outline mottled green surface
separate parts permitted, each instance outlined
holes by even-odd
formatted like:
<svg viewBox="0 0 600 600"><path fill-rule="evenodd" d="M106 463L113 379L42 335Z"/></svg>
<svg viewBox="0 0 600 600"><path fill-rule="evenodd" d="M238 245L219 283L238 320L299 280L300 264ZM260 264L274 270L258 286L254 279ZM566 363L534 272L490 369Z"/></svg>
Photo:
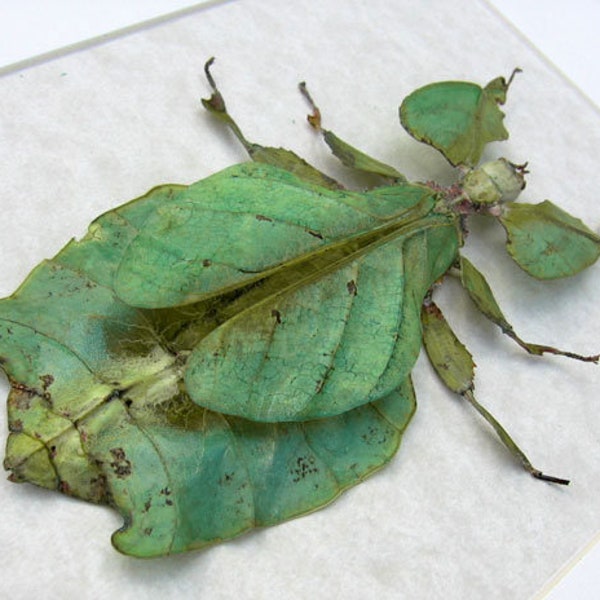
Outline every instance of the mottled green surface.
<svg viewBox="0 0 600 600"><path fill-rule="evenodd" d="M330 148L333 154L345 165L353 169L375 174L394 180L405 180L405 177L393 167L371 157L365 154L338 137L332 131L324 130L323 133L324 140Z"/></svg>
<svg viewBox="0 0 600 600"><path fill-rule="evenodd" d="M504 115L497 105L505 103L508 84L502 77L493 80L484 87L469 82L450 81L431 84L413 92L403 102L400 109L400 117L403 126L413 137L436 148L454 165L475 166L481 158L485 145L490 142L507 139L508 133L503 124Z"/></svg>
<svg viewBox="0 0 600 600"><path fill-rule="evenodd" d="M431 299L432 285L455 267L477 307L529 352L562 354L590 362L599 360L521 341L503 316L482 274L459 254L469 214L498 218L508 233L508 249L515 261L535 277L552 278L574 274L599 258L599 238L576 219L548 202L539 205L505 204L520 191L523 172L508 163L510 193L499 192L496 180L470 172L478 183L469 187L409 184L396 172L326 131L343 163L384 178L386 185L362 192L349 191L290 152L249 142L229 115L209 72L213 95L204 105L231 127L255 162L234 166L189 186L164 185L95 219L82 241L72 241L52 259L40 263L13 295L0 301L0 363L11 383L8 406L10 432L4 464L14 482L29 482L92 502L110 504L123 515L124 525L113 537L114 547L127 554L146 557L185 551L228 539L254 527L273 524L318 509L386 463L393 456L416 405L409 376L424 340L431 361L448 388L466 397L531 473L540 476L497 421L473 398L473 362ZM497 104L504 102L508 84L500 77L484 87L453 82L429 86L408 98L427 118L408 127L435 129L428 139L454 163L474 164L488 140L506 138Z"/></svg>
<svg viewBox="0 0 600 600"><path fill-rule="evenodd" d="M547 200L537 205L514 203L507 206L505 214L499 219L507 231L508 239L507 248L510 255L521 268L534 277L541 279L553 279L572 275L579 272L594 263L600 255L600 237L577 219Z"/></svg>
<svg viewBox="0 0 600 600"><path fill-rule="evenodd" d="M83 240L70 242L56 257L39 265L17 292L0 304L0 357L13 386L9 400L10 433L6 462L14 480L27 481L96 502L110 502L124 515L126 528L114 536L115 547L131 555L150 556L187 550L232 537L254 526L272 524L318 508L389 460L413 411L415 402L407 379L420 347L419 300L454 258L459 240L451 218L430 216L432 194L419 186L401 185L385 194L328 193L272 166L245 163L186 188L166 185L95 220ZM406 262L423 264L408 282L404 275ZM308 394L316 408L308 410L301 400ZM273 423L260 424L220 412ZM297 255L308 256L304 261L289 262ZM340 416L311 422L324 414Z"/></svg>
<svg viewBox="0 0 600 600"><path fill-rule="evenodd" d="M434 302L426 302L422 308L423 343L430 361L436 372L448 389L457 394L463 394L472 388L474 375L474 365L471 354L456 336L449 326L442 313Z"/></svg>

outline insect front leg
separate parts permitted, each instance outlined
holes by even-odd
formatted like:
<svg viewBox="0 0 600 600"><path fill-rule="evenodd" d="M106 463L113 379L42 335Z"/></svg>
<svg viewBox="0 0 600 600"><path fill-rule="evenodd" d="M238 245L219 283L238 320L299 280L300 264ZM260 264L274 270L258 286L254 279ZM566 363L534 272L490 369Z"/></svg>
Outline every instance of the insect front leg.
<svg viewBox="0 0 600 600"><path fill-rule="evenodd" d="M407 182L406 178L393 167L373 158L349 144L330 131L322 128L321 123L321 112L309 93L305 82L299 83L299 90L309 103L314 112L306 117L312 127L323 135L324 140L330 148L333 154L347 167L380 176L386 180L386 182L398 183Z"/></svg>
<svg viewBox="0 0 600 600"><path fill-rule="evenodd" d="M228 112L223 96L218 88L210 70L215 60L213 56L205 63L204 70L208 82L213 91L210 98L201 100L204 108L228 126L243 146L253 161L267 164L284 169L294 174L304 181L330 189L343 189L343 186L332 178L318 170L292 151L282 148L266 147L250 141L245 137L240 128Z"/></svg>

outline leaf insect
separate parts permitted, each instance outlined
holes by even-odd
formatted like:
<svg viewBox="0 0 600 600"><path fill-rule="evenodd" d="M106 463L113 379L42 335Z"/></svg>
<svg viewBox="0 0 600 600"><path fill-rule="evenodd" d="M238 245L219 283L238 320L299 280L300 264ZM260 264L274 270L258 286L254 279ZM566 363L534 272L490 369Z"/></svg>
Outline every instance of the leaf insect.
<svg viewBox="0 0 600 600"><path fill-rule="evenodd" d="M548 200L536 205L517 203L527 169L502 158L478 166L486 143L508 138L501 111L512 79L498 78L485 85L454 81L430 84L411 93L400 106L400 121L409 134L439 150L461 173L459 183L446 188L433 184L410 183L398 170L369 156L322 127L320 112L303 83L299 88L312 107L309 122L345 166L371 175L378 183L365 191L349 190L290 151L249 142L227 110L210 70L213 58L204 66L212 94L203 107L231 128L252 159L188 186L167 183L96 218L83 238L69 242L57 255L37 266L13 295L0 301L0 363L12 386L8 397L9 433L4 464L13 482L29 482L95 503L113 505L125 521L111 539L116 549L132 556L153 557L205 547L259 526L272 525L319 508L387 463L395 453L416 406L410 374L422 344L443 384L469 402L490 425L513 456L536 478L560 485L569 481L537 470L501 424L475 399L472 356L452 331L433 298L433 288L446 276L456 275L477 308L529 354L551 353L597 364L599 355L587 356L521 340L501 311L483 275L460 252L469 218L477 214L494 219L507 231L507 251L520 268L539 280L570 276L593 264L600 254L600 236Z"/></svg>

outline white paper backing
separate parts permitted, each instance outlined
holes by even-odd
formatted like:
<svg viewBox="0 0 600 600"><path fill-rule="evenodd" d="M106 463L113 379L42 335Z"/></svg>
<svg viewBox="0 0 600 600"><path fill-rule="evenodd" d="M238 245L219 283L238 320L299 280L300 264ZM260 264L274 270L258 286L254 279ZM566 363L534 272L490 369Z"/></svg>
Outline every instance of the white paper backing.
<svg viewBox="0 0 600 600"><path fill-rule="evenodd" d="M245 1L227 3L0 78L0 179L3 183L0 296L9 295L37 262L57 252L72 235L80 236L93 217L163 182L190 183L246 157L237 144L198 104L209 92L201 71L204 59L216 54L214 73L233 114L251 140L292 148L331 174L345 176L303 119L308 107L295 88L305 78L323 112L324 124L358 147L396 166L411 178L451 180L451 170L434 151L411 140L398 125L397 108L402 98L416 87L435 80L466 79L483 83L520 65L524 70L511 87L506 109L511 141L489 146L488 157L502 154L516 162L531 161L525 199L534 203L548 197L596 227L600 222L596 177L600 140L600 121L594 109L482 3L471 0L388 3L384 1ZM528 357L476 313L455 285L439 294L448 318L476 358L478 399L495 413L539 467L574 481L565 489L535 481L521 472L477 415L441 387L424 359L418 362L414 376L420 406L397 457L384 470L324 510L277 527L259 531L204 552L150 561L122 557L111 548L108 535L122 523L116 513L23 485L0 483L2 563L0 592L11 597L158 598L179 596L208 598L528 598L600 529L598 369L555 357L544 360ZM600 279L598 266L564 282L540 283L531 280L506 257L498 227L474 226L467 252L488 278L504 311L524 338L590 353L598 351ZM5 414L0 429L6 438Z"/></svg>

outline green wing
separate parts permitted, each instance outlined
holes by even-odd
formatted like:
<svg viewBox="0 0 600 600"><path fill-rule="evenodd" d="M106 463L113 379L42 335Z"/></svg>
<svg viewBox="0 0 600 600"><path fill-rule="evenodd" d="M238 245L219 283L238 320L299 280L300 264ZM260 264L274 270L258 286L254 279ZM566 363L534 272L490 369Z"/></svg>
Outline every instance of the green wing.
<svg viewBox="0 0 600 600"><path fill-rule="evenodd" d="M396 186L396 194L372 200L364 194L328 189L307 183L288 172L269 165L247 163L226 169L183 190L169 202L157 207L152 205L122 255L113 285L118 296L127 304L147 308L160 308L193 303L212 295L236 288L261 278L269 271L299 256L371 229L401 215L406 208L432 193L423 187L404 184Z"/></svg>

